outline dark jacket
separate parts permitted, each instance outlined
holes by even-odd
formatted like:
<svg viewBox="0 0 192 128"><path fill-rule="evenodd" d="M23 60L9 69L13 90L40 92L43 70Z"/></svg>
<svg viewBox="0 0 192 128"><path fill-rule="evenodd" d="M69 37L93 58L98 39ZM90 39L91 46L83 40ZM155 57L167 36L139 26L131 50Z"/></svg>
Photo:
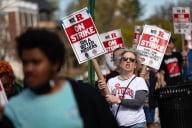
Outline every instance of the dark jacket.
<svg viewBox="0 0 192 128"><path fill-rule="evenodd" d="M85 83L80 82L76 82L72 80L69 81L71 81L74 93L77 100L80 112L81 115L84 121L84 124L85 128L118 128L118 125L115 118L114 117L109 108L109 106L105 99L101 94L98 88L93 88L92 86Z"/></svg>

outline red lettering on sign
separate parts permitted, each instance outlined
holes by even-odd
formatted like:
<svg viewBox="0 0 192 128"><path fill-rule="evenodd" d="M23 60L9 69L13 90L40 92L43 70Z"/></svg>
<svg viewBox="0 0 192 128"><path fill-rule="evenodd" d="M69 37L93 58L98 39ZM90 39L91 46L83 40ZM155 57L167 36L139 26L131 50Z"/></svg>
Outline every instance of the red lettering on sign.
<svg viewBox="0 0 192 128"><path fill-rule="evenodd" d="M118 44L123 44L123 42L122 38L117 38L113 40L104 41L103 43L105 48L107 48L113 46L120 45ZM115 42L116 43L111 43L111 42ZM112 46L112 44L113 44L113 45Z"/></svg>
<svg viewBox="0 0 192 128"><path fill-rule="evenodd" d="M144 35L142 36L138 45L141 46L152 49L159 52L164 53L167 45L168 41L154 36L146 34L142 34Z"/></svg>
<svg viewBox="0 0 192 128"><path fill-rule="evenodd" d="M77 21L79 21L83 19L84 19L82 15L83 14L78 14L74 17L76 17Z"/></svg>
<svg viewBox="0 0 192 128"><path fill-rule="evenodd" d="M113 38L117 37L116 33L112 33L111 36Z"/></svg>
<svg viewBox="0 0 192 128"><path fill-rule="evenodd" d="M92 18L87 18L89 19L83 20L84 21L77 23L79 24L75 24L67 28L66 27L66 32L68 35L69 39L71 43L75 43L79 41L88 37L97 33L96 29L91 19Z"/></svg>
<svg viewBox="0 0 192 128"><path fill-rule="evenodd" d="M164 36L164 32L160 31L159 31L158 35L159 37L163 37Z"/></svg>

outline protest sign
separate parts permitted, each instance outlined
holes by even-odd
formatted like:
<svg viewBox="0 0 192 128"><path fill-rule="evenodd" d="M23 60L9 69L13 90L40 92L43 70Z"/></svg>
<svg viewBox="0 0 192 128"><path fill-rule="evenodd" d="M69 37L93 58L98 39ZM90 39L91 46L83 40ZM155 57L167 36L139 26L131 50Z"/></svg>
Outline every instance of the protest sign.
<svg viewBox="0 0 192 128"><path fill-rule="evenodd" d="M132 48L135 49L136 49L136 48L138 45L139 40L142 30L142 26L136 25L134 29L134 36Z"/></svg>
<svg viewBox="0 0 192 128"><path fill-rule="evenodd" d="M165 30L155 26L145 25L144 24L144 28L142 33L138 44L137 49L140 55L141 61L141 63L150 67L157 70L159 69L168 44L171 34L171 33Z"/></svg>
<svg viewBox="0 0 192 128"><path fill-rule="evenodd" d="M108 65L111 70L115 69L115 67L112 59L113 55L113 51L117 48L120 47L124 47L124 45L122 37L121 30L119 29L115 29L117 30L113 30L105 33L100 34L100 38L104 45L104 47L105 47L107 51L105 55L107 65Z"/></svg>
<svg viewBox="0 0 192 128"><path fill-rule="evenodd" d="M190 8L188 7L173 7L172 10L173 19L174 29L174 33L177 34L182 34L191 33L191 21L190 12Z"/></svg>
<svg viewBox="0 0 192 128"><path fill-rule="evenodd" d="M99 79L104 80L104 78L100 69L97 61L95 58L106 53L105 47L101 41L98 33L92 18L89 11L87 7L86 7L82 9L71 14L71 15L64 17L60 19L60 22L62 25L69 41L71 45L77 59L79 63L80 64L89 60L91 60L96 72ZM108 88L105 88L102 92L102 93L107 94L109 94L109 92Z"/></svg>
<svg viewBox="0 0 192 128"><path fill-rule="evenodd" d="M101 42L97 30L87 7L84 8L68 16L61 18L60 21L64 29L70 43L74 52L79 63L80 64L94 58L99 56L105 53L106 52L105 48Z"/></svg>
<svg viewBox="0 0 192 128"><path fill-rule="evenodd" d="M4 88L2 83L0 79L0 105L4 106L8 101Z"/></svg>

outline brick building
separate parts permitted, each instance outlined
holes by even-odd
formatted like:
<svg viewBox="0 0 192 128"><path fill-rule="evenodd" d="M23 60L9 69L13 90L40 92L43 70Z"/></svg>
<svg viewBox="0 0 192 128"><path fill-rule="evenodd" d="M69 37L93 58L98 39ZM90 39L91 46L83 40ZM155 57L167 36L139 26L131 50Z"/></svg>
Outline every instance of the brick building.
<svg viewBox="0 0 192 128"><path fill-rule="evenodd" d="M0 21L1 25L1 33L2 33L4 33L4 36L1 34L1 37L0 42L2 47L1 46L0 51L4 51L4 55L1 54L1 59L5 59L5 60L9 61L13 68L15 74L18 79L22 79L23 77L22 68L21 64L17 61L17 57L15 53L15 38L18 36L28 28L31 27L37 27L38 25L39 17L39 13L37 4L29 2L18 0L3 0L2 2L1 0L1 5L0 9L1 15ZM2 37L4 37L5 35L6 37L4 40Z"/></svg>
<svg viewBox="0 0 192 128"><path fill-rule="evenodd" d="M37 27L49 29L49 30L57 32L63 41L67 50L66 55L68 57L64 68L65 72L70 76L74 76L78 73L76 71L80 72L82 66L83 68L83 65L79 65L74 55L71 47L69 43L62 27L56 20L50 20L51 15L55 10L45 0L27 0L23 1L19 0L5 0L1 2L0 12L0 60L3 59L9 61L12 66L16 76L19 80L23 78L22 70L22 66L20 62L19 64L17 57L15 53L15 38L27 29L27 28L32 27ZM4 30L6 34L7 39L2 41L2 37L6 37L1 35L2 30ZM1 56L1 51L4 51L5 54L3 58ZM1 47L2 42L4 46L5 47ZM1 28L1 24L2 22L2 26Z"/></svg>
<svg viewBox="0 0 192 128"><path fill-rule="evenodd" d="M37 27L38 23L38 18L39 20L38 13L38 8L37 4L34 4L34 3L17 0L6 0L1 2L1 11L3 12L5 20L5 28L7 32L9 38L7 43L9 43L8 49L9 53L9 57L10 56L14 55L15 39L15 38L27 29L27 28L32 27Z"/></svg>

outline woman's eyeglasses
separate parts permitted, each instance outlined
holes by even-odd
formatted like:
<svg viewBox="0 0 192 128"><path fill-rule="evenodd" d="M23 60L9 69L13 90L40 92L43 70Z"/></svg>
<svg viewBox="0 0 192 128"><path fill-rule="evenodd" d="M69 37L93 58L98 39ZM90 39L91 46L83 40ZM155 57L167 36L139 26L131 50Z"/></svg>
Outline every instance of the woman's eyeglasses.
<svg viewBox="0 0 192 128"><path fill-rule="evenodd" d="M122 58L123 61L128 61L129 60L131 62L135 62L137 60L133 58L123 57Z"/></svg>

